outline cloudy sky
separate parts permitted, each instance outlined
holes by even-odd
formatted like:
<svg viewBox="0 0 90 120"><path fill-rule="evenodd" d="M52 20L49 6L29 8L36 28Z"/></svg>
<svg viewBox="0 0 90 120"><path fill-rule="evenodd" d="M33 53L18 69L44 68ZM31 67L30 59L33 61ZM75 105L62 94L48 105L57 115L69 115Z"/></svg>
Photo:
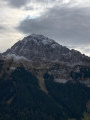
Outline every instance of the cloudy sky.
<svg viewBox="0 0 90 120"><path fill-rule="evenodd" d="M32 34L30 33L42 34L55 40L61 44L70 48L71 49L73 48L81 51L81 52L86 54L90 56L90 0L0 0L0 52L4 52L6 49L10 48L13 44L19 40L20 40L25 36Z"/></svg>

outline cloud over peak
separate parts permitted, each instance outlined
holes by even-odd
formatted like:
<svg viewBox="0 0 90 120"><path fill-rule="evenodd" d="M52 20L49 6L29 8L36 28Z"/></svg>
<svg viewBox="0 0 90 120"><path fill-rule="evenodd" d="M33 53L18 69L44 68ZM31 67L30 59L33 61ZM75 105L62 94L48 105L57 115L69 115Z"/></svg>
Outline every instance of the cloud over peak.
<svg viewBox="0 0 90 120"><path fill-rule="evenodd" d="M29 2L31 1L29 0L8 0L8 4L14 7L19 8L28 3Z"/></svg>
<svg viewBox="0 0 90 120"><path fill-rule="evenodd" d="M89 39L90 37L90 17L89 13L90 9L87 10L87 8L74 8L63 7L65 6L59 7L56 6L50 9L43 15L35 19L26 18L26 19L20 22L18 27L17 28L22 32L26 34L35 33L43 34L53 38L60 42L61 41L66 44L83 44L90 43Z"/></svg>
<svg viewBox="0 0 90 120"><path fill-rule="evenodd" d="M46 3L47 4L53 2L59 2L57 1L61 2L61 0L7 0L9 1L6 0L4 1L7 1L8 4L13 7L18 8L19 8L26 5L26 4L35 3L33 4L40 3Z"/></svg>

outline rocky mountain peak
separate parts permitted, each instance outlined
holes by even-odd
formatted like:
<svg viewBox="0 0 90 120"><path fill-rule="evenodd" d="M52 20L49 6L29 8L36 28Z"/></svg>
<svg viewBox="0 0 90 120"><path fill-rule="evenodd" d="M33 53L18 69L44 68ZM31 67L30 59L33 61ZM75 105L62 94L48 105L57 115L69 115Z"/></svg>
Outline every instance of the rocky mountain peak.
<svg viewBox="0 0 90 120"><path fill-rule="evenodd" d="M28 59L28 60L37 61L37 60L42 61L40 60L49 61L57 61L61 62L60 61L72 63L81 63L85 61L85 63L87 59L90 59L84 55L83 55L79 52L75 50L70 50L66 47L59 44L53 40L49 38L42 35L35 34L31 34L31 35L24 38L22 39L24 40L19 41L12 46L11 49L7 50L4 54L5 55L11 54L9 55L15 54L17 56L22 56Z"/></svg>
<svg viewBox="0 0 90 120"><path fill-rule="evenodd" d="M59 44L54 41L55 40L49 39L49 38L42 35L36 34L32 34L29 36L24 38L23 40L25 43L25 39L28 43L28 41L31 42L31 41L34 42L34 43L39 45L40 44L46 45Z"/></svg>

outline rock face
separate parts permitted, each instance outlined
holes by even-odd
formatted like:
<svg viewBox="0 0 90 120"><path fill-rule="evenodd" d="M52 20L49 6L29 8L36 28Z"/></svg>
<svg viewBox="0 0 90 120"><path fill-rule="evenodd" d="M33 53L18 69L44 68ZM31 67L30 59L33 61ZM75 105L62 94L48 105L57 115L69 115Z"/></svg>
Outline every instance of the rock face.
<svg viewBox="0 0 90 120"><path fill-rule="evenodd" d="M40 85L41 89L47 93L48 93L45 87L43 79L43 76L46 72L54 76L54 81L57 82L61 83L65 83L69 81L78 81L87 85L88 86L90 86L90 58L82 54L78 51L74 50L70 50L67 48L59 44L53 40L41 35L40 35L33 34L29 36L24 38L23 40L19 41L11 47L12 48L8 50L4 53L3 54L5 57L5 61L10 61L10 64L7 65L10 69L13 68L15 68L21 64L27 69L31 71L39 80ZM4 68L6 68L6 65L5 63ZM10 67L11 62L13 63ZM14 63L12 61L13 59ZM6 69L4 70L7 71Z"/></svg>
<svg viewBox="0 0 90 120"><path fill-rule="evenodd" d="M17 55L18 56L22 56L30 60L31 60L38 61L36 60L42 61L40 60L45 61L60 61L74 63L81 63L85 62L89 60L89 58L84 55L83 55L79 52L75 50L70 50L67 48L59 44L53 40L46 37L42 35L33 34L29 36L24 38L23 40L19 41L10 48L12 49L7 50L4 54L4 55L13 54Z"/></svg>

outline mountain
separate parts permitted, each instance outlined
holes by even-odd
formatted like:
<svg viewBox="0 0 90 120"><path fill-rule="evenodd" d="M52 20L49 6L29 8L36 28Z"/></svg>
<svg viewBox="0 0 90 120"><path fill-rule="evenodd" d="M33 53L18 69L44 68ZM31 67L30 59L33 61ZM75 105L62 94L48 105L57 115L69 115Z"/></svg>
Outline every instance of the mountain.
<svg viewBox="0 0 90 120"><path fill-rule="evenodd" d="M59 44L53 40L46 37L42 35L33 34L29 36L24 38L22 41L19 41L11 47L12 48L8 50L3 54L8 55L14 54L18 56L22 56L28 59L28 60L37 61L37 60L42 61L60 61L72 63L79 63L81 64L89 60L90 62L90 58L89 58L82 54L78 51L74 50L70 50L64 46L63 46Z"/></svg>
<svg viewBox="0 0 90 120"><path fill-rule="evenodd" d="M23 40L19 41L9 49L0 56L0 120L89 120L90 118L90 58L82 54L78 51L74 50L69 50L68 48L64 47L53 40L50 39L42 35L39 35L33 34L29 36L24 38Z"/></svg>

